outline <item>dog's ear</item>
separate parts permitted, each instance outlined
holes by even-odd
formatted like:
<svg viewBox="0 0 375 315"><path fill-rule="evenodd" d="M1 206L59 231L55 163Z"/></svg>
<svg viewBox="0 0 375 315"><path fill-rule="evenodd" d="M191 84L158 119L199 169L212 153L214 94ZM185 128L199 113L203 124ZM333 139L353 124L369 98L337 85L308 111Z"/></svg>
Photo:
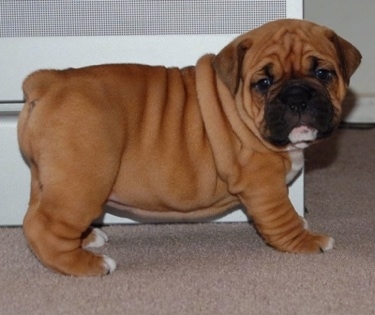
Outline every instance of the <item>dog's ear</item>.
<svg viewBox="0 0 375 315"><path fill-rule="evenodd" d="M241 74L242 63L244 56L246 52L251 46L252 42L249 38L245 39L241 39L239 38L228 45L221 50L218 55L215 56L212 62L214 69L219 77L228 88L232 95L234 96L238 90L239 82Z"/></svg>
<svg viewBox="0 0 375 315"><path fill-rule="evenodd" d="M336 34L332 31L330 31L327 36L333 43L335 47L340 63L340 67L345 81L349 86L350 78L358 67L360 65L362 57L361 54L356 47L355 47L350 43Z"/></svg>

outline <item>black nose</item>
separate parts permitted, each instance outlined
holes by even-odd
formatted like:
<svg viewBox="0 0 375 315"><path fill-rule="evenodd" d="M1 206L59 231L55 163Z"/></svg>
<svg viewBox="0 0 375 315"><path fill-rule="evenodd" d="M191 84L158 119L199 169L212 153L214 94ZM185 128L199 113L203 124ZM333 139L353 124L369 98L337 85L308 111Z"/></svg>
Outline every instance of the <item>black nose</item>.
<svg viewBox="0 0 375 315"><path fill-rule="evenodd" d="M292 112L301 113L305 110L314 93L312 89L304 85L290 85L283 89L279 96L279 98Z"/></svg>

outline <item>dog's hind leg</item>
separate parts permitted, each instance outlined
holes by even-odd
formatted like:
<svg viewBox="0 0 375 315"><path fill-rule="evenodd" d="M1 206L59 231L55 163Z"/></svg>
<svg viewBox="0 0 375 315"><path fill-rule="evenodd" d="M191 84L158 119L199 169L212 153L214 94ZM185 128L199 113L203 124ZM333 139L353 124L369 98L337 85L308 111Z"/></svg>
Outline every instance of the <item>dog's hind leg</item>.
<svg viewBox="0 0 375 315"><path fill-rule="evenodd" d="M94 189L79 189L67 181L60 184L44 183L39 177L37 166L31 163L32 180L30 204L24 220L24 232L30 246L38 258L48 267L65 274L74 275L103 275L113 272L116 266L115 262L106 256L94 254L83 249L83 247L102 245L107 240L106 235L94 229L87 236L87 232L92 221L102 213L102 204L105 199L105 194L99 192ZM72 176L72 182L77 180L77 176Z"/></svg>
<svg viewBox="0 0 375 315"><path fill-rule="evenodd" d="M105 242L106 238L102 233L90 232L90 223L103 213L103 207L110 193L116 178L121 158L122 140L117 129L107 122L106 111L102 115L86 116L81 111L58 113L54 111L49 115L40 116L44 104L38 103L28 118L21 121L19 140L21 149L29 162L31 170L31 192L29 208L24 219L24 232L29 245L41 262L48 267L64 274L80 276L103 275L113 272L116 267L115 262L110 258L103 255L95 254L83 248ZM84 128L77 128L77 122L84 124ZM64 114L65 119L60 118Z"/></svg>

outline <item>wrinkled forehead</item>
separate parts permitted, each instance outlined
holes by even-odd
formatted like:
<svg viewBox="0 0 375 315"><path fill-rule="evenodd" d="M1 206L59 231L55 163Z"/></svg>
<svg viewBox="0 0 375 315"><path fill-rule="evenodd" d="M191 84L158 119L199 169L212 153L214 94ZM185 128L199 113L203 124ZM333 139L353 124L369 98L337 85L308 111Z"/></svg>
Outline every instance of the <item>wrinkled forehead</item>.
<svg viewBox="0 0 375 315"><path fill-rule="evenodd" d="M269 64L276 64L281 66L284 72L304 72L314 61L319 60L326 62L334 62L335 51L333 45L323 33L320 29L311 30L282 28L271 34L255 37L253 43L253 55L252 62L258 63L258 69Z"/></svg>

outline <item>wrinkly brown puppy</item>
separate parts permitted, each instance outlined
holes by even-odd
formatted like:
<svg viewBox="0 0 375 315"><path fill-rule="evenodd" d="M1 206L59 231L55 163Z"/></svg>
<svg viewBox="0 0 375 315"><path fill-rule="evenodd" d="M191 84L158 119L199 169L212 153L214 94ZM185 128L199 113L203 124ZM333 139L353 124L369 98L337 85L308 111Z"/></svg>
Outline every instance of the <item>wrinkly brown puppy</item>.
<svg viewBox="0 0 375 315"><path fill-rule="evenodd" d="M241 203L265 242L281 251L303 253L325 251L333 247L333 238L309 232L295 211L288 197L287 185L303 166L303 149L313 142L330 135L340 121L341 104L346 92L350 77L359 65L361 57L356 48L330 30L309 22L296 20L281 20L270 23L236 38L217 55L204 55L195 66L182 69L130 64L102 65L77 69L37 71L25 80L23 87L26 101L19 119L18 133L20 146L30 165L32 178L30 205L24 221L24 231L29 244L43 264L61 273L75 275L103 275L114 271L116 264L111 258L86 251L85 247L103 245L108 237L98 229L90 229L91 222L102 214L104 204L123 210L133 217L162 221L169 220L187 221L219 216Z"/></svg>

